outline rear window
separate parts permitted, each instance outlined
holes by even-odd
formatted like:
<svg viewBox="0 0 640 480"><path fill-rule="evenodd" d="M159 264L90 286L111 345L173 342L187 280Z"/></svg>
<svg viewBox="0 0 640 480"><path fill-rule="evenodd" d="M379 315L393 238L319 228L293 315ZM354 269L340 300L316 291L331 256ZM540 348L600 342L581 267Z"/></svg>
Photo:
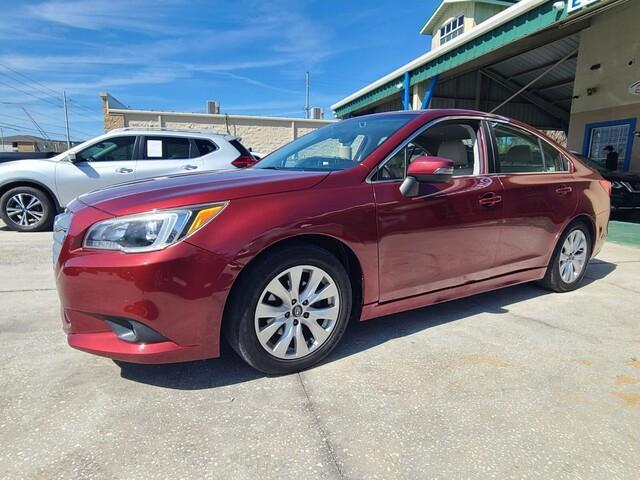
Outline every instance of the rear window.
<svg viewBox="0 0 640 480"><path fill-rule="evenodd" d="M211 141L206 139L194 139L198 152L200 156L206 155L216 150L217 150L217 146Z"/></svg>
<svg viewBox="0 0 640 480"><path fill-rule="evenodd" d="M240 154L244 156L245 155L252 156L252 155L249 150L248 150L237 140L231 140L230 143Z"/></svg>

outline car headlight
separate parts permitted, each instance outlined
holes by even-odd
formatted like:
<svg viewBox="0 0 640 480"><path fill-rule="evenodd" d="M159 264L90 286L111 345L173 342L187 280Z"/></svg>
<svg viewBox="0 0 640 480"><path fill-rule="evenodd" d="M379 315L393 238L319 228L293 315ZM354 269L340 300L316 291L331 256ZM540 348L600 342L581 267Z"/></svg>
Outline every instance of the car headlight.
<svg viewBox="0 0 640 480"><path fill-rule="evenodd" d="M614 189L619 189L623 188L623 187L622 183L618 181L612 180L611 182L613 190Z"/></svg>
<svg viewBox="0 0 640 480"><path fill-rule="evenodd" d="M218 215L225 208L227 202L189 208L170 210L162 210L141 214L118 217L99 222L91 226L86 235L83 244L83 248L109 250L118 250L128 253L146 252L160 250L178 242L197 231Z"/></svg>

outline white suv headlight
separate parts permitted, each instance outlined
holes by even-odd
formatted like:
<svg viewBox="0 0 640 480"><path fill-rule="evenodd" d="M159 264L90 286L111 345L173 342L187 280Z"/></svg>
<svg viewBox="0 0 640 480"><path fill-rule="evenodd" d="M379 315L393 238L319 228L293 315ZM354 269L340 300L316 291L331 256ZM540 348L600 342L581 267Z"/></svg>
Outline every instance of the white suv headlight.
<svg viewBox="0 0 640 480"><path fill-rule="evenodd" d="M99 222L91 226L86 235L82 246L89 249L118 250L128 253L146 252L160 250L179 241L203 227L223 210L227 203L218 203L209 205L181 209L156 211L147 213L113 218Z"/></svg>

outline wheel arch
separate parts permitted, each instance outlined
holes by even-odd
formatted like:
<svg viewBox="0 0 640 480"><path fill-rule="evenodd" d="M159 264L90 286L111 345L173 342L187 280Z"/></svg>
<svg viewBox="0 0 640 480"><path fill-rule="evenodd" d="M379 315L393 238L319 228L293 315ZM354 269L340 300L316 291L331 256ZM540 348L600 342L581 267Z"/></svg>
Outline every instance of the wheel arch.
<svg viewBox="0 0 640 480"><path fill-rule="evenodd" d="M0 185L0 197L6 193L10 189L24 186L34 188L41 190L48 196L57 212L61 212L62 208L56 196L50 188L41 182L30 179L13 179Z"/></svg>
<svg viewBox="0 0 640 480"><path fill-rule="evenodd" d="M583 213L576 216L569 221L564 228L558 238L558 240L570 226L576 223L581 223L585 224L589 231L590 237L591 248L591 252L593 252L596 244L597 235L596 230L595 221L588 215Z"/></svg>
<svg viewBox="0 0 640 480"><path fill-rule="evenodd" d="M360 318L364 294L364 280L361 262L351 247L339 239L326 234L317 234L301 234L281 239L265 247L246 264L234 280L225 301L222 318L220 333L224 331L228 309L234 296L241 279L250 272L252 266L257 264L260 260L277 249L283 249L289 246L303 244L314 245L327 251L338 259L345 268L349 277L353 294L351 320Z"/></svg>

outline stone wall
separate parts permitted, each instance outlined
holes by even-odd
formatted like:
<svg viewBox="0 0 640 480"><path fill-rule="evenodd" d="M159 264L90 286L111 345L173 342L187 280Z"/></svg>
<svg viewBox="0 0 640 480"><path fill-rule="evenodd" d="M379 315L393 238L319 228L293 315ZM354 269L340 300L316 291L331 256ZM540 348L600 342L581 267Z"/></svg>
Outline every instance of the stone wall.
<svg viewBox="0 0 640 480"><path fill-rule="evenodd" d="M218 114L220 115L169 112L147 111L128 109L118 102L118 108L113 108L112 104L113 100L108 94L103 94L103 107L105 131L124 127L211 130L217 133L234 135L240 137L244 146L262 154L267 154L287 143L297 138L332 122L332 120L312 120L296 118L289 118L231 115Z"/></svg>

